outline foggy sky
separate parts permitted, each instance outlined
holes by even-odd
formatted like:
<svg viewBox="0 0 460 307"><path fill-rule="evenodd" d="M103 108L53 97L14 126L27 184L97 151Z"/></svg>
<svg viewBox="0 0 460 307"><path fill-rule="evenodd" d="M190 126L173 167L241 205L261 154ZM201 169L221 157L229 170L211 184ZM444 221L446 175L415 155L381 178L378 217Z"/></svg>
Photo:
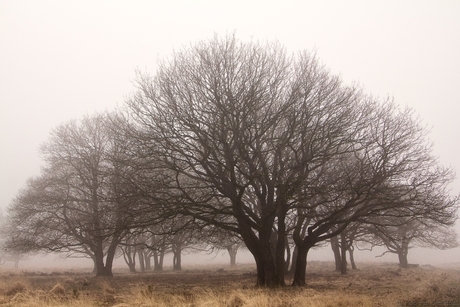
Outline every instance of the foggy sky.
<svg viewBox="0 0 460 307"><path fill-rule="evenodd" d="M240 40L277 40L291 52L307 49L316 51L319 58L334 73L340 74L346 83L357 82L368 93L381 97L391 96L402 106L411 106L432 131L430 135L434 143L434 152L444 166L453 166L460 175L459 115L460 110L460 1L455 0L379 1L300 1L217 1L207 0L158 1L33 1L0 0L0 207L4 210L30 177L39 174L41 162L38 147L47 140L50 130L59 124L97 111L112 110L123 104L124 97L134 90L133 81L136 69L154 74L157 60L171 55L173 51L196 41L234 32ZM460 178L452 186L452 193L458 194L460 190ZM453 258L460 253L457 249L449 253Z"/></svg>

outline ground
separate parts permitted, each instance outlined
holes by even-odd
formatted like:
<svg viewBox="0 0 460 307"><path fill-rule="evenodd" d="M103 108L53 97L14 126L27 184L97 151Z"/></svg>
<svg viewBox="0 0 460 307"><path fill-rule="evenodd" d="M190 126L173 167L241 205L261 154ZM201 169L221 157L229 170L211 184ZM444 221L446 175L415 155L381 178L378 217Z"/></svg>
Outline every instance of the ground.
<svg viewBox="0 0 460 307"><path fill-rule="evenodd" d="M166 271L158 273L131 274L122 270L116 271L114 278L97 278L81 271L65 272L23 272L5 271L0 273L0 306L73 306L77 307L108 306L126 307L130 306L155 307L178 306L189 307L212 306L233 307L256 306L291 307L310 306L314 307L339 306L460 306L460 266L441 267L423 266L401 269L395 264L361 264L359 270L350 271L348 275L342 275L333 271L335 265L330 262L310 262L307 271L308 286L300 288L288 287L273 290L254 287L256 279L254 266L249 264L231 268L225 265L208 267L202 266L186 267L180 272Z"/></svg>

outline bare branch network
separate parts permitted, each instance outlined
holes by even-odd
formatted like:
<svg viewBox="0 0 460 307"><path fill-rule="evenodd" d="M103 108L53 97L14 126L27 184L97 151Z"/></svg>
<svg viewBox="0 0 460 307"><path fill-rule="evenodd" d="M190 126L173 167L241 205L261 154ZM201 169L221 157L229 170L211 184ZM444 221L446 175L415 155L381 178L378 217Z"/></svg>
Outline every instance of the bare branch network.
<svg viewBox="0 0 460 307"><path fill-rule="evenodd" d="M126 102L126 109L66 123L56 128L41 149L46 165L39 176L30 180L9 208L8 247L23 252L43 250L85 254L93 258L97 275L112 275L112 261L120 250L131 267L134 253L142 253L142 259L172 251L180 270L180 253L186 246L205 250L214 247L231 251L242 244L253 254L257 267L257 285L270 287L283 286L288 273L293 273L293 285L304 285L308 251L328 240L346 272L346 251L351 251L356 242L387 246L389 251L398 253L402 265L407 264L407 250L413 245L447 248L456 245L456 238L449 227L457 219L458 197L450 196L448 186L454 178L453 170L441 166L432 154L426 129L411 109L402 109L389 99L380 99L364 94L360 88L347 85L321 65L314 53L302 52L289 55L279 43L241 42L232 35L197 43L176 53L160 64L154 76L138 73L136 90Z"/></svg>

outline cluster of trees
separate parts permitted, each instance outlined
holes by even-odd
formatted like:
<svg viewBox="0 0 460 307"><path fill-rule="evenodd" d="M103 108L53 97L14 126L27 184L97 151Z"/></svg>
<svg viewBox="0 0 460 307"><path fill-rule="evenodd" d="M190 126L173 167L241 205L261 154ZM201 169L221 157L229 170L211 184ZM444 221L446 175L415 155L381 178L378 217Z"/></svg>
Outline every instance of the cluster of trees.
<svg viewBox="0 0 460 307"><path fill-rule="evenodd" d="M132 247L161 255L165 241L175 251L183 249L184 243L195 245L212 245L230 250L242 242L256 260L258 285L272 287L285 285L285 274L290 270L293 274L293 285L304 285L308 251L318 245L330 240L341 270L346 270L346 254L357 242L384 246L398 254L402 265L407 264L407 252L414 242L444 248L456 245L455 233L449 228L455 221L459 197L449 195L448 185L455 178L452 169L441 167L432 153L426 130L410 109L401 109L389 99L381 100L365 94L357 86L348 86L322 66L314 54L306 52L290 55L277 43L240 42L233 36L198 43L174 54L171 59L160 62L155 76L138 73L136 91L127 100L125 109L64 124L53 130L49 141L40 149L46 163L39 177L31 179L9 208L9 248L24 251L45 250L87 255L93 258L97 275L112 275L111 268L118 247L128 256L133 254ZM180 251L174 258L180 263Z"/></svg>

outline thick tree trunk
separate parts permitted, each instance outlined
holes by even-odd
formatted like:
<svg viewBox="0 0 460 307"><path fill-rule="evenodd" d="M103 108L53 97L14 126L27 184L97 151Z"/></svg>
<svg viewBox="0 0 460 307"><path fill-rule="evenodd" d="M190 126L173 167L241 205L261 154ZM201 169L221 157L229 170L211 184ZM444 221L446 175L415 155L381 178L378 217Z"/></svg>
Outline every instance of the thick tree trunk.
<svg viewBox="0 0 460 307"><path fill-rule="evenodd" d="M112 266L113 268L113 263L118 245L119 243L119 239L118 235L114 235L112 239L112 241L107 251L106 259L102 275L98 272L97 276L100 276L113 277Z"/></svg>
<svg viewBox="0 0 460 307"><path fill-rule="evenodd" d="M305 286L306 284L306 274L307 260L307 256L309 249L310 248L306 245L300 245L302 246L297 246L297 254L295 264L294 278L292 284L292 286Z"/></svg>
<svg viewBox="0 0 460 307"><path fill-rule="evenodd" d="M398 252L399 264L401 268L407 268L409 267L408 263L407 252L401 249L402 250L398 250Z"/></svg>
<svg viewBox="0 0 460 307"><path fill-rule="evenodd" d="M102 242L97 242L96 245L94 255L95 255L96 269L96 276L109 276L111 275L107 275L107 273L105 269L104 260L104 254L103 249Z"/></svg>
<svg viewBox="0 0 460 307"><path fill-rule="evenodd" d="M264 271L265 282L262 286L273 288L279 286L279 281L276 274L276 267L275 260L271 252L271 249L270 244L268 240L267 241L263 240L266 241L261 244L261 258Z"/></svg>
<svg viewBox="0 0 460 307"><path fill-rule="evenodd" d="M241 236L246 246L253 256L255 260L257 268L257 286L274 288L284 284L284 278L282 282L277 273L275 258L277 253L274 255L272 249L274 243L275 250L277 245L271 240L273 223L276 215L268 216L262 216L263 225L259 230L257 235L255 234L253 229L248 225L247 221L243 218L244 214L238 211L241 206L236 205L236 210L239 214L237 218ZM284 260L281 270L282 272L284 268ZM284 242L283 244L283 255L284 253ZM277 237L275 233L275 238Z"/></svg>
<svg viewBox="0 0 460 307"><path fill-rule="evenodd" d="M257 279L256 286L261 287L265 286L265 271L263 263L263 261L257 256L253 254L256 263Z"/></svg>
<svg viewBox="0 0 460 307"><path fill-rule="evenodd" d="M265 240L261 234L262 239L255 242L250 240L246 245L248 249L252 254L256 263L257 275L257 281L256 285L259 287L268 287L272 288L278 286L276 276L276 271L274 259L271 252L271 249L269 240ZM264 244L261 243L264 242Z"/></svg>
<svg viewBox="0 0 460 307"><path fill-rule="evenodd" d="M114 235L107 251L107 254L105 258L105 265L104 262L104 254L102 241L97 242L94 249L94 253L97 272L96 271L96 276L101 277L113 277L112 267L117 247L119 243L119 239L118 235Z"/></svg>

